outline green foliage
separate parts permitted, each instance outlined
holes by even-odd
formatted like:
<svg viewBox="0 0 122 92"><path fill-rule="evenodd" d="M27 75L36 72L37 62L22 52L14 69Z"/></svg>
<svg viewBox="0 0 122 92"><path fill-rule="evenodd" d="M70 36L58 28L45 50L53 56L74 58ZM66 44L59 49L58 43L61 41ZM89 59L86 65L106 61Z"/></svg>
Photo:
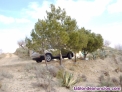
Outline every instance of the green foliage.
<svg viewBox="0 0 122 92"><path fill-rule="evenodd" d="M84 54L84 55L88 55L86 54L91 53L95 51L100 48L102 48L103 44L103 39L101 35L99 34L92 33L91 30L85 30L85 28L82 28L81 31L85 33L87 35L88 41L87 45L82 48L82 50ZM86 57L87 56L85 56L85 57Z"/></svg>
<svg viewBox="0 0 122 92"><path fill-rule="evenodd" d="M69 88L73 85L81 81L81 77L80 77L76 79L74 78L73 74L68 72L61 69L62 70L58 70L60 71L58 72L56 77L61 80L62 87L63 86L67 88Z"/></svg>
<svg viewBox="0 0 122 92"><path fill-rule="evenodd" d="M68 42L68 48L70 48L73 52L77 53L78 52L83 48L86 47L87 43L87 37L85 33L81 31L83 30L82 29L78 29L78 30L70 32L69 34L69 38L70 38ZM76 56L75 58L75 63L76 61Z"/></svg>
<svg viewBox="0 0 122 92"><path fill-rule="evenodd" d="M88 39L88 43L86 48L84 48L82 49L88 52L93 52L99 48L101 48L103 45L103 40L101 35L99 34L92 33L87 36L89 36Z"/></svg>
<svg viewBox="0 0 122 92"><path fill-rule="evenodd" d="M60 49L64 47L67 43L69 39L68 34L65 29L64 25L64 21L66 17L66 11L65 10L60 8L61 7L56 8L52 3L51 6L51 12L48 12L47 10L47 19L46 20L48 24L48 31L49 29L48 34L49 39L47 40L49 40L52 47L58 49Z"/></svg>
<svg viewBox="0 0 122 92"><path fill-rule="evenodd" d="M62 77L62 86L67 87L65 88L70 88L70 87L78 82L75 78L74 80L73 74L70 73L65 71Z"/></svg>
<svg viewBox="0 0 122 92"><path fill-rule="evenodd" d="M81 43L79 43L80 40L79 36L80 36L78 32L76 31L72 32L69 34L70 41L69 39L68 46L68 47L74 51L75 52L79 51L81 47L81 45L80 47Z"/></svg>
<svg viewBox="0 0 122 92"><path fill-rule="evenodd" d="M103 49L99 49L91 53L91 55L89 55L89 59L91 59L95 60L99 58L104 60L108 55L107 51L106 50L102 48Z"/></svg>
<svg viewBox="0 0 122 92"><path fill-rule="evenodd" d="M78 28L76 20L71 18L71 17L66 15L66 13L65 9L61 9L60 7L56 8L52 3L50 6L50 11L46 11L47 17L43 19L38 19L38 21L39 22L35 23L35 27L32 31L31 34L31 38L26 38L26 46L30 49L40 53L44 52L45 49L51 48L55 49L59 49L60 59L60 61L62 56L61 53L61 49L66 48L75 52L75 53L79 51L80 50L84 51L84 53L93 52L99 48L101 48L103 44L103 39L101 35L99 34L91 33L91 31L84 28Z"/></svg>
<svg viewBox="0 0 122 92"><path fill-rule="evenodd" d="M100 58L104 60L104 58L106 58L108 56L105 50L103 49L101 49L100 53L99 57L100 55Z"/></svg>
<svg viewBox="0 0 122 92"><path fill-rule="evenodd" d="M56 76L59 80L60 79L63 77L63 73L64 71L65 70L61 69L57 72Z"/></svg>

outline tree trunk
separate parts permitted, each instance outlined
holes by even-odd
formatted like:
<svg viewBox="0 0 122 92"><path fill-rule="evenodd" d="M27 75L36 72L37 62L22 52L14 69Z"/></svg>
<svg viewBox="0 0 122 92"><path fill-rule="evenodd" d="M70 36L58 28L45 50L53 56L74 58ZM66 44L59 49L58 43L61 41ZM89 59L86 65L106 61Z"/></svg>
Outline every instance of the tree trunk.
<svg viewBox="0 0 122 92"><path fill-rule="evenodd" d="M48 69L46 57L44 50L43 48L44 57L46 66L47 70Z"/></svg>
<svg viewBox="0 0 122 92"><path fill-rule="evenodd" d="M75 54L75 64L77 60L76 56L76 52Z"/></svg>
<svg viewBox="0 0 122 92"><path fill-rule="evenodd" d="M84 49L84 60L86 60L86 55L87 57L88 51L87 53Z"/></svg>
<svg viewBox="0 0 122 92"><path fill-rule="evenodd" d="M87 54L84 54L84 61L86 58Z"/></svg>
<svg viewBox="0 0 122 92"><path fill-rule="evenodd" d="M62 54L60 49L60 64L62 67Z"/></svg>
<svg viewBox="0 0 122 92"><path fill-rule="evenodd" d="M28 48L27 51L28 56L30 56L30 52Z"/></svg>
<svg viewBox="0 0 122 92"><path fill-rule="evenodd" d="M47 68L48 69L46 57L45 52L44 55L45 63Z"/></svg>

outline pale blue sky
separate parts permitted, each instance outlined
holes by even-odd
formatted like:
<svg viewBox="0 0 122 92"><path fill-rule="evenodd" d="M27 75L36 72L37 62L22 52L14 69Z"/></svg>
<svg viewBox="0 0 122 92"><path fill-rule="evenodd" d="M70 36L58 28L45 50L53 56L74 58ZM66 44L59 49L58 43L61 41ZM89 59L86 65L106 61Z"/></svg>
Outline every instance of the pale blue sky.
<svg viewBox="0 0 122 92"><path fill-rule="evenodd" d="M43 19L46 14L45 10L49 10L50 4L53 4L62 8L65 8L67 15L69 15L77 20L79 28L80 27L84 27L87 29L91 29L93 33L94 32L99 33L103 36L104 39L109 40L112 44L110 45L114 47L115 44L122 44L122 38L121 34L122 28L122 0L0 0L0 49L1 49L5 52L14 52L17 47L18 47L17 42L17 41L25 38L25 36L29 36L31 31L34 27L35 22L37 22L38 18Z"/></svg>

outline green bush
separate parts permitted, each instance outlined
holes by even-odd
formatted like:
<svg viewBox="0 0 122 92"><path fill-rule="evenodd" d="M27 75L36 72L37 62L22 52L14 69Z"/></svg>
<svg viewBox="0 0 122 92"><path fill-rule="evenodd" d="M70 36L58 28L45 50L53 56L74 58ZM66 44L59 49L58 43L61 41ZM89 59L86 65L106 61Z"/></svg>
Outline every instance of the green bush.
<svg viewBox="0 0 122 92"><path fill-rule="evenodd" d="M62 86L65 86L66 88L70 88L70 87L78 82L75 78L74 80L73 74L70 73L65 71L63 75L62 82Z"/></svg>
<svg viewBox="0 0 122 92"><path fill-rule="evenodd" d="M58 77L61 81L61 85L64 87L69 88L73 85L74 85L82 80L81 79L79 76L76 80L73 75L73 74L63 70L60 70L57 74L57 79Z"/></svg>
<svg viewBox="0 0 122 92"><path fill-rule="evenodd" d="M56 76L59 80L60 79L63 77L63 73L64 71L65 70L61 69L57 72Z"/></svg>

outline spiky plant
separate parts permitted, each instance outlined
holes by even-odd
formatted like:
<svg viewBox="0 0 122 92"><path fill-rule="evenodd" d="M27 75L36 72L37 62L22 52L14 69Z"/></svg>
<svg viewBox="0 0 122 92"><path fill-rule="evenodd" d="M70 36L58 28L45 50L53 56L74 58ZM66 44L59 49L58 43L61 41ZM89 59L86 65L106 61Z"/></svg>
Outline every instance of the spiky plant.
<svg viewBox="0 0 122 92"><path fill-rule="evenodd" d="M78 80L74 78L73 74L65 71L63 74L62 79L62 86L67 87L65 88L70 88L70 87L80 81L78 81Z"/></svg>

